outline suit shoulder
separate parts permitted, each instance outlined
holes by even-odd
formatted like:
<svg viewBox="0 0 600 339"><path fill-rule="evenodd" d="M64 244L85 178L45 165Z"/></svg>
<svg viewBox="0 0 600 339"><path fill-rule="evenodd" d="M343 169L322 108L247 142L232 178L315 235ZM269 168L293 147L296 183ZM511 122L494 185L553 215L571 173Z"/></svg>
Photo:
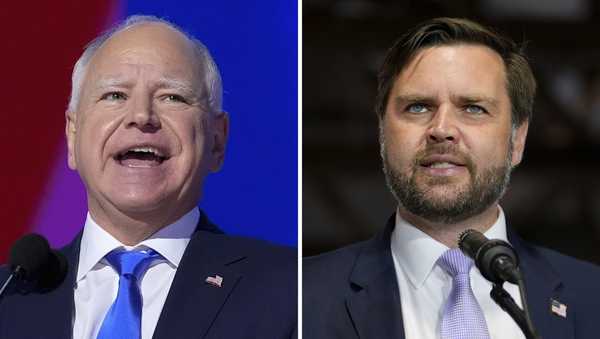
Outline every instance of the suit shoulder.
<svg viewBox="0 0 600 339"><path fill-rule="evenodd" d="M6 278L10 275L10 271L8 267L8 265L3 264L1 265L0 266L0 284L3 283Z"/></svg>
<svg viewBox="0 0 600 339"><path fill-rule="evenodd" d="M318 255L304 258L302 263L303 273L303 291L308 294L314 292L318 294L318 290L324 289L326 291L331 291L331 286L347 286L351 274L359 254L364 250L367 241L356 243L328 252Z"/></svg>
<svg viewBox="0 0 600 339"><path fill-rule="evenodd" d="M280 277L288 277L296 282L297 274L298 260L297 249L291 247L275 244L262 240L240 236L235 236L224 234L212 234L206 234L213 248L218 248L222 251L227 252L234 260L239 262L244 273L253 276L261 276L265 278L277 276Z"/></svg>
<svg viewBox="0 0 600 339"><path fill-rule="evenodd" d="M357 257L362 251L366 244L366 241L363 241L320 254L313 256L305 257L303 260L303 269L311 271L327 270L331 268L331 265L353 266Z"/></svg>
<svg viewBox="0 0 600 339"><path fill-rule="evenodd" d="M270 262L279 262L286 263L292 261L297 263L297 249L289 246L276 244L263 240L252 238L222 234L221 234L216 236L218 237L229 246L235 247L245 252L250 253L254 256L267 260Z"/></svg>
<svg viewBox="0 0 600 339"><path fill-rule="evenodd" d="M534 246L535 250L550 264L555 271L562 279L566 283L570 285L578 286L578 288L587 287L593 288L597 291L600 285L600 267L592 263L581 260L565 255L553 250L542 247Z"/></svg>

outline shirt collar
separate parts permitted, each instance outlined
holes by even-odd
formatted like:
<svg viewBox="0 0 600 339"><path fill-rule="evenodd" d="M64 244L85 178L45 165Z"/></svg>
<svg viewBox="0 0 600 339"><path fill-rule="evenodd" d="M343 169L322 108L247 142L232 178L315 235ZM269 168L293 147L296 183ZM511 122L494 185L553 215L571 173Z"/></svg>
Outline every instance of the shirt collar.
<svg viewBox="0 0 600 339"><path fill-rule="evenodd" d="M200 216L200 210L196 207L173 223L164 227L152 235L135 246L126 246L116 239L95 222L90 213L88 212L83 232L81 241L79 262L77 276L77 281L79 281L101 261L108 253L117 248L123 247L129 250L135 248L151 248L157 252L172 266L177 268L180 262L192 234L197 226Z"/></svg>
<svg viewBox="0 0 600 339"><path fill-rule="evenodd" d="M435 240L402 218L397 212L395 226L391 236L391 244L392 254L407 276L413 287L417 289L422 286L432 271L438 259L449 247ZM484 233L487 238L507 241L506 224L505 217L502 208L498 207L499 212L496 222Z"/></svg>

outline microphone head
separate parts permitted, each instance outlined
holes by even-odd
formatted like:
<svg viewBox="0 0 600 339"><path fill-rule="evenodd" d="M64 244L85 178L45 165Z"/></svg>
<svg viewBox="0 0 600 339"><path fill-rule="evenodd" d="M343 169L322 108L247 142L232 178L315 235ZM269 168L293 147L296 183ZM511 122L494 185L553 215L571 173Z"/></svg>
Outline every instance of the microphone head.
<svg viewBox="0 0 600 339"><path fill-rule="evenodd" d="M44 266L48 259L50 251L50 246L45 238L37 234L28 234L17 240L12 247L10 252L9 263L11 270L14 271L18 270L17 273L21 279L28 281L36 280L40 278Z"/></svg>
<svg viewBox="0 0 600 339"><path fill-rule="evenodd" d="M29 284L36 289L42 291L53 290L65 279L68 268L66 257L61 253L51 249L47 241L43 236L36 234L29 234L24 236L15 242L10 251L9 264L12 271L16 273L17 278Z"/></svg>
<svg viewBox="0 0 600 339"><path fill-rule="evenodd" d="M472 229L468 229L460 234L458 242L459 247L466 255L475 260L477 260L478 253L481 248L488 240L481 232Z"/></svg>
<svg viewBox="0 0 600 339"><path fill-rule="evenodd" d="M458 245L463 252L474 260L475 264L485 278L490 281L496 283L501 283L506 280L517 284L517 278L513 270L508 272L498 271L497 264L508 265L516 270L519 264L518 257L512 247L505 241L498 239L489 239L479 231L469 229L460 234Z"/></svg>
<svg viewBox="0 0 600 339"><path fill-rule="evenodd" d="M68 269L68 262L65 256L60 252L55 250L51 250L48 260L43 271L42 275L38 281L37 286L38 290L43 291L49 291L54 289L60 285L64 280L66 276Z"/></svg>

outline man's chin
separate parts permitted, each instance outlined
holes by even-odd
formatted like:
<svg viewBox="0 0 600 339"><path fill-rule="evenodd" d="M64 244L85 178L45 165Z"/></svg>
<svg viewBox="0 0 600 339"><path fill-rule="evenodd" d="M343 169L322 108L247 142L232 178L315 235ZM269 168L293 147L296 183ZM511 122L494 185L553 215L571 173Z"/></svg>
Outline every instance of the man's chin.
<svg viewBox="0 0 600 339"><path fill-rule="evenodd" d="M462 187L462 185L428 185L425 187L416 187L415 195L413 197L412 202L405 201L407 210L413 214L431 222L438 223L453 223L461 220L464 213L465 203L465 199L467 195L467 187Z"/></svg>
<svg viewBox="0 0 600 339"><path fill-rule="evenodd" d="M167 211L172 207L172 200L170 201L165 194L159 194L155 192L136 192L132 195L130 191L129 194L112 197L111 203L117 209L125 214L133 216L136 215L152 214Z"/></svg>
<svg viewBox="0 0 600 339"><path fill-rule="evenodd" d="M422 203L423 205L427 206L426 210L428 210L430 215L439 215L440 217L444 216L453 215L457 213L455 211L459 210L463 203L464 202L460 201L461 197L439 197L431 198L425 197Z"/></svg>
<svg viewBox="0 0 600 339"><path fill-rule="evenodd" d="M416 189L423 198L425 200L429 201L433 204L442 206L443 205L451 206L469 191L468 183L443 183L435 182L433 183L429 182L424 184L417 182Z"/></svg>
<svg viewBox="0 0 600 339"><path fill-rule="evenodd" d="M140 204L130 203L132 204L118 206L119 212L131 219L152 223L151 221L159 217L166 215L170 209L166 206L158 204Z"/></svg>
<svg viewBox="0 0 600 339"><path fill-rule="evenodd" d="M430 175L426 172L418 171L414 174L413 179L417 186L422 189L427 189L440 188L448 187L453 189L458 186L466 186L470 184L471 179L470 172L466 171L466 170L457 175Z"/></svg>

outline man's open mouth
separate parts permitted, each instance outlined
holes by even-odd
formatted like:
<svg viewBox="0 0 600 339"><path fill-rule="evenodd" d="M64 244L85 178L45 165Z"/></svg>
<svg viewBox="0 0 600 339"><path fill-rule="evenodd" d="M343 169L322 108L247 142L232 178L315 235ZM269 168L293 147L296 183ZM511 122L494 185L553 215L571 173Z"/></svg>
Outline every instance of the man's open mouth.
<svg viewBox="0 0 600 339"><path fill-rule="evenodd" d="M429 157L431 158L427 158L422 161L420 161L420 165L425 167L436 168L444 168L460 166L464 166L464 163L461 161L453 159L439 159L436 157Z"/></svg>
<svg viewBox="0 0 600 339"><path fill-rule="evenodd" d="M135 147L129 148L117 154L114 158L120 165L128 167L157 167L169 158L164 152L155 147L147 146L137 146Z"/></svg>
<svg viewBox="0 0 600 339"><path fill-rule="evenodd" d="M424 167L439 169L456 167L457 166L461 166L454 163L446 162L434 162L423 166L426 166Z"/></svg>
<svg viewBox="0 0 600 339"><path fill-rule="evenodd" d="M466 161L460 157L452 155L446 154L433 154L423 158L418 162L420 166L430 169L438 169L442 170L445 169L449 169L466 166Z"/></svg>

